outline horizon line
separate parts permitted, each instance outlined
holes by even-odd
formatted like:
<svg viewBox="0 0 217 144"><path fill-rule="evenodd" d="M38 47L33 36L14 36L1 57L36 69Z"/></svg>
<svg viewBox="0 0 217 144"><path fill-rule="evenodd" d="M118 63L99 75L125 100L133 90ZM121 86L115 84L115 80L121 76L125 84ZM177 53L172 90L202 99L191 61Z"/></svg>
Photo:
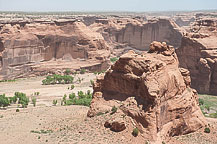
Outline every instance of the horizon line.
<svg viewBox="0 0 217 144"><path fill-rule="evenodd" d="M202 9L198 10L169 10L153 11L132 11L128 10L130 11L123 11L119 10L115 11L113 10L109 11L111 10L106 11L108 10L102 11L94 11L90 10L84 11L86 10L76 11L77 10L73 11L71 10L67 11L69 10L59 11L36 11L38 10L34 11L30 11L16 10L0 10L0 12L15 12L30 13L55 13L53 12L58 13L65 13L69 12L82 13L98 13L102 12L107 13L123 13L121 12L130 13L149 13L164 12L193 12L208 11L216 11L217 13L217 9Z"/></svg>

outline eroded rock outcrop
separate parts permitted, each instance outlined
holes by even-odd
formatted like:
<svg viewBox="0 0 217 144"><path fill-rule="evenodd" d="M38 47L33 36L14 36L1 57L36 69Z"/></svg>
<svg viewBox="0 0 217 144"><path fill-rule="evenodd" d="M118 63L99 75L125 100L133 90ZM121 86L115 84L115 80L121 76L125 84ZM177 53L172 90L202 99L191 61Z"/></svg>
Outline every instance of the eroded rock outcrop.
<svg viewBox="0 0 217 144"><path fill-rule="evenodd" d="M41 62L63 60L72 61L78 58L81 59L88 59L94 66L94 62L97 66L100 63L104 63L110 55L110 51L109 47L102 37L102 35L91 30L87 27L81 22L75 21L55 21L54 23L46 24L34 22L35 23L28 23L24 25L16 24L4 24L0 31L1 35L0 42L0 61L1 65L0 70L0 74L4 79L8 79L15 78L21 75L26 74L32 70L32 66L40 64ZM47 68L49 71L49 64ZM71 65L75 65L72 62Z"/></svg>
<svg viewBox="0 0 217 144"><path fill-rule="evenodd" d="M133 128L137 127L140 133L139 135L145 140L157 141L172 136L186 134L197 130L206 124L205 119L198 105L198 98L197 93L194 89L190 88L190 74L188 70L178 67L179 62L172 46L166 45L166 43L154 42L150 45L150 51L141 55L136 54L133 50L121 56L119 60L103 75L98 78L94 84L94 88L93 99L87 116L92 117L100 113L108 113L114 106L118 108L117 112L111 116L111 122L106 122L105 126L111 126L113 121L120 119L119 125L126 126L127 130L122 132L131 133ZM116 120L113 120L114 116Z"/></svg>
<svg viewBox="0 0 217 144"><path fill-rule="evenodd" d="M197 20L196 22L192 28L192 32L187 34L182 38L182 42L180 47L176 50L180 62L180 66L189 70L191 74L192 83L192 87L196 89L199 93L213 94L216 95L217 93L217 27L216 29L217 24L216 20L208 19Z"/></svg>

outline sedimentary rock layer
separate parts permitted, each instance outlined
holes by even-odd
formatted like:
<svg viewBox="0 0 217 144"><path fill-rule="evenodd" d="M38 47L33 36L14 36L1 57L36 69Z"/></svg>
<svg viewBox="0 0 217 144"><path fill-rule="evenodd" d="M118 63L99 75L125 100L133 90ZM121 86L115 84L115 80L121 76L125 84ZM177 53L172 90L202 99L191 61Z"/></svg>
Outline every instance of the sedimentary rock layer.
<svg viewBox="0 0 217 144"><path fill-rule="evenodd" d="M108 46L101 35L101 34L92 31L88 28L81 22L73 21L65 21L63 22L56 22L52 24L34 23L27 24L23 25L17 24L7 24L3 25L0 31L1 35L0 42L0 74L2 78L13 78L21 74L32 70L29 65L39 64L41 62L54 60L62 60L71 61L78 58L81 59L86 59L95 60L97 63L104 62L110 54L110 51Z"/></svg>
<svg viewBox="0 0 217 144"><path fill-rule="evenodd" d="M180 62L180 66L189 70L191 74L192 82L192 87L196 89L197 89L197 91L201 93L212 94L216 95L217 93L217 27L216 29L217 24L216 20L206 19L205 20L201 20L197 21L192 29L192 33L190 33L183 37L181 45L176 51Z"/></svg>
<svg viewBox="0 0 217 144"><path fill-rule="evenodd" d="M146 23L142 24L130 24L132 23L127 24L124 28L117 32L116 31L115 37L117 42L122 43L126 43L130 46L137 49L142 50L148 50L148 48L151 42L154 41L167 42L167 43L172 45L175 47L179 47L181 42L182 34L179 29L177 25L173 22L169 20L165 19L160 19L158 20L150 20Z"/></svg>

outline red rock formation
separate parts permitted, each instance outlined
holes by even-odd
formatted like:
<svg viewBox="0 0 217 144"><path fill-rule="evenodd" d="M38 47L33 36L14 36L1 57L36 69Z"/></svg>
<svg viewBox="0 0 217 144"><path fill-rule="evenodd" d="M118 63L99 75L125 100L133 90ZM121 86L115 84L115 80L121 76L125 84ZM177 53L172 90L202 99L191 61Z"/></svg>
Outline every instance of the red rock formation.
<svg viewBox="0 0 217 144"><path fill-rule="evenodd" d="M140 132L139 136L146 140L156 141L157 140L172 136L185 134L196 131L206 124L205 119L198 105L198 99L197 92L193 89L190 88L190 75L188 70L182 68L178 68L179 63L173 47L166 45L166 43L152 42L149 53L145 53L142 55L135 54L133 50L121 56L119 60L103 75L98 78L94 84L94 89L93 98L88 115L90 118L96 115L100 112L108 113L114 105L118 108L117 112L111 116L112 122L106 122L105 126L111 126L113 121L117 121L118 118L120 122L115 126L126 126L128 130L122 132L132 132L133 128L137 127ZM114 116L116 120L113 120Z"/></svg>
<svg viewBox="0 0 217 144"><path fill-rule="evenodd" d="M158 19L160 20L155 20L151 21L151 19L149 22L142 24L144 23L136 24L136 25L131 23L127 24L124 28L117 32L116 31L115 37L117 42L122 43L126 43L130 46L137 49L142 50L148 50L148 48L151 42L154 41L166 42L169 44L174 45L174 47L179 47L181 42L182 34L179 29L177 25L173 22L169 20L163 19Z"/></svg>
<svg viewBox="0 0 217 144"><path fill-rule="evenodd" d="M1 65L0 74L5 78L13 78L28 72L32 69L29 65L39 64L41 62L55 60L64 60L71 61L78 58L83 59L89 59L94 64L102 63L106 61L110 54L110 50L108 46L101 35L101 34L92 31L83 24L84 23L73 21L56 22L52 24L32 23L22 26L18 24L13 25L11 24L4 24L0 32L1 33L0 46L0 57ZM49 67L46 68L49 69Z"/></svg>
<svg viewBox="0 0 217 144"><path fill-rule="evenodd" d="M192 82L192 87L196 89L200 93L214 94L215 96L217 93L217 50L217 30L216 26L217 24L216 20L198 20L192 28L192 33L190 33L183 37L181 45L176 51L180 62L180 66L189 70L191 74Z"/></svg>

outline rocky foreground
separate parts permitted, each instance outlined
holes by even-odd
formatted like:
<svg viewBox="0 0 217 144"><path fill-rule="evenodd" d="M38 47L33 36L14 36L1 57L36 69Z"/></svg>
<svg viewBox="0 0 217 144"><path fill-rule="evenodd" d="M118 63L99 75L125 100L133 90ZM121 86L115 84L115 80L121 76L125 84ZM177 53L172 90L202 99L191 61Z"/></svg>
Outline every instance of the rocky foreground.
<svg viewBox="0 0 217 144"><path fill-rule="evenodd" d="M114 131L119 132L126 133L126 128L132 132L134 128L138 128L139 132L139 136L143 141L147 140L152 141L161 141L166 139L169 137L190 133L198 130L206 125L206 121L198 105L198 98L197 93L194 89L190 88L190 78L189 71L179 67L179 62L173 47L159 42L153 42L150 46L149 52L141 55L135 54L132 50L121 56L119 60L106 72L104 76L99 77L94 84L94 88L93 99L87 116L92 117L102 113L105 114L116 107L118 111L113 113L110 119L105 123L105 127L107 127Z"/></svg>

